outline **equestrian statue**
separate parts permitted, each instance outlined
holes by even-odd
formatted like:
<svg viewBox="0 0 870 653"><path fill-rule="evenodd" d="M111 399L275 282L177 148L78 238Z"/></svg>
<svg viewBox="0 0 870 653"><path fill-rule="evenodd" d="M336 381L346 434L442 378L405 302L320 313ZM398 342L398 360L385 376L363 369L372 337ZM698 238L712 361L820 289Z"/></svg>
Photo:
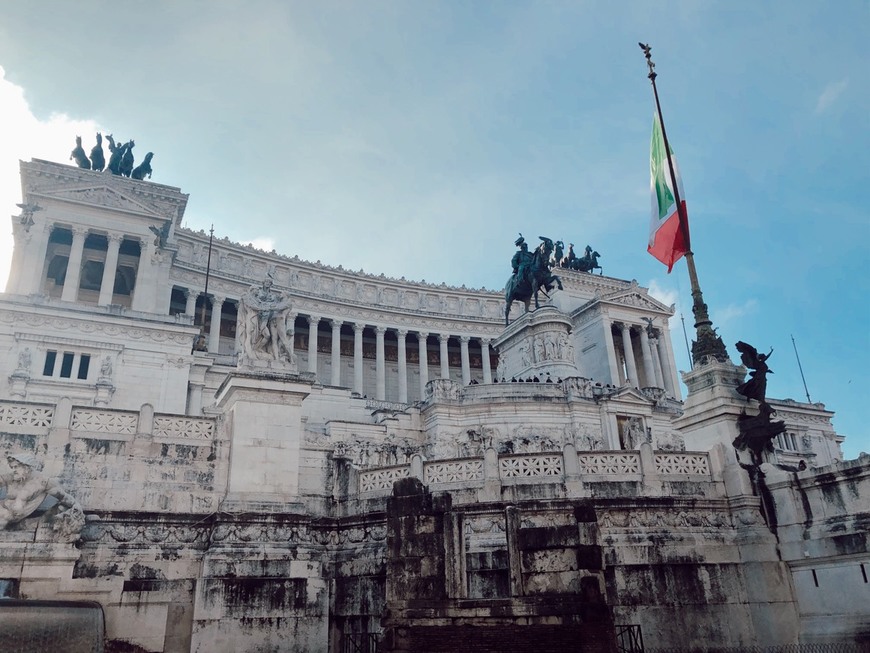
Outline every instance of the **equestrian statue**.
<svg viewBox="0 0 870 653"><path fill-rule="evenodd" d="M514 300L522 301L525 306L525 311L529 313L531 300L534 296L535 308L539 308L538 294L543 288L544 294L556 287L562 290L562 283L558 276L552 274L550 270L550 257L553 252L554 244L551 239L540 236L541 244L531 253L521 233L515 244L520 250L514 254L511 263L514 272L508 279L505 285L505 299L506 303L505 316L506 327L509 323L509 317L511 305Z"/></svg>

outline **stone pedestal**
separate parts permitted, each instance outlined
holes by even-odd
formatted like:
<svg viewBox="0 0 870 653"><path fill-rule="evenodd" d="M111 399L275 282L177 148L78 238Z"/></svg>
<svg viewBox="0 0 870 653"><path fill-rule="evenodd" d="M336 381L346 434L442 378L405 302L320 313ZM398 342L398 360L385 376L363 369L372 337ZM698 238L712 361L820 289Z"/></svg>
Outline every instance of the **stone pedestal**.
<svg viewBox="0 0 870 653"><path fill-rule="evenodd" d="M554 382L556 379L580 376L575 361L574 349L570 335L572 326L569 316L552 306L545 306L523 315L506 328L503 333L492 343L499 353L498 379L508 381L512 378L524 379L537 377L541 382L545 382L548 375Z"/></svg>
<svg viewBox="0 0 870 653"><path fill-rule="evenodd" d="M744 380L746 369L741 366L737 366L730 362L720 362L713 360L697 366L691 371L682 373L683 380L688 388L688 394L683 406L683 415L673 421L673 426L683 434L687 450L695 451L707 451L721 443L731 450L733 441L738 435L737 419L747 406L746 400L736 393L735 388Z"/></svg>
<svg viewBox="0 0 870 653"><path fill-rule="evenodd" d="M301 411L302 402L309 394L314 380L313 375L274 374L238 371L229 374L216 393L216 406L227 416L230 444L227 500L239 507L267 509L269 504L276 507L296 501L298 497L300 466L300 444L302 436Z"/></svg>

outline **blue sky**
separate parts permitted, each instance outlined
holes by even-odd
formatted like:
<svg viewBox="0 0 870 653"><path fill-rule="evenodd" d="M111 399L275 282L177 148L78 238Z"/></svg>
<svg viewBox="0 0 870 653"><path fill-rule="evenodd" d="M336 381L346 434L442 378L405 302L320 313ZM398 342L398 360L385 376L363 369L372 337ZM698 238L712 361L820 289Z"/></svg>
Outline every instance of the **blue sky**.
<svg viewBox="0 0 870 653"><path fill-rule="evenodd" d="M277 251L348 268L451 285L502 289L517 233L543 235L599 250L606 275L637 280L690 317L689 283L683 262L671 273L646 253L649 204L649 142L653 101L639 40L652 44L668 136L680 160L700 281L714 321L736 361L735 341L744 340L763 350L774 347L769 395L805 399L790 336L797 342L811 397L837 412L834 422L850 457L870 447L864 416L870 364L870 54L870 10L863 0L767 2L319 2L64 2L0 2L0 99L3 109L0 203L11 216L20 197L16 160L36 157L66 162L78 133L90 149L96 128L137 143L136 154L154 151L153 181L180 187L191 195L185 224ZM10 226L0 229L0 276L9 267ZM689 368L677 314L673 330L679 369Z"/></svg>

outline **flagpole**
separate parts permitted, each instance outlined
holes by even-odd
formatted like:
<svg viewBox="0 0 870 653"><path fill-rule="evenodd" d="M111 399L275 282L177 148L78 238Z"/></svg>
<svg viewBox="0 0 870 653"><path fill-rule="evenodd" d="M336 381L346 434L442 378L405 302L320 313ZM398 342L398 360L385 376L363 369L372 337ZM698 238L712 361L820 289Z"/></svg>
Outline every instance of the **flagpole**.
<svg viewBox="0 0 870 653"><path fill-rule="evenodd" d="M206 306L208 299L208 288L210 272L210 265L212 250L212 246L214 230L212 224L210 229L206 272L202 306L200 315L201 315L200 333L195 340L194 351L208 351L207 340L205 336L205 328Z"/></svg>
<svg viewBox="0 0 870 653"><path fill-rule="evenodd" d="M708 308L704 301L695 266L688 227L688 221L679 191L671 151L667 137L656 85L655 65L651 58L651 47L647 44L639 43L644 52L649 69L648 77L651 81L670 174L673 192L679 216L680 227L686 249L685 256L690 282L693 301L692 311L695 318L696 339L692 344L692 362L700 365L711 358L725 363L729 358L723 342L716 332L709 317Z"/></svg>

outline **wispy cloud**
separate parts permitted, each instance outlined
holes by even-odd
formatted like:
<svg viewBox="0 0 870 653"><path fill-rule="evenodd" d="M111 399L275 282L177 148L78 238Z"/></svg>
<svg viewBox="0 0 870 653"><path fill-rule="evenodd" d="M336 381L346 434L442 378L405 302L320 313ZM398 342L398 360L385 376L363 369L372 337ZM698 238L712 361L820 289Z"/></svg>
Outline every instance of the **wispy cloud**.
<svg viewBox="0 0 870 653"><path fill-rule="evenodd" d="M821 114L830 108L839 98L848 86L848 78L837 82L833 82L827 85L818 98L815 111L816 114Z"/></svg>
<svg viewBox="0 0 870 653"><path fill-rule="evenodd" d="M716 326L722 330L727 330L727 328L741 318L753 313L757 309L758 303L756 299L750 299L740 304L730 304L720 309L711 311L711 318Z"/></svg>

